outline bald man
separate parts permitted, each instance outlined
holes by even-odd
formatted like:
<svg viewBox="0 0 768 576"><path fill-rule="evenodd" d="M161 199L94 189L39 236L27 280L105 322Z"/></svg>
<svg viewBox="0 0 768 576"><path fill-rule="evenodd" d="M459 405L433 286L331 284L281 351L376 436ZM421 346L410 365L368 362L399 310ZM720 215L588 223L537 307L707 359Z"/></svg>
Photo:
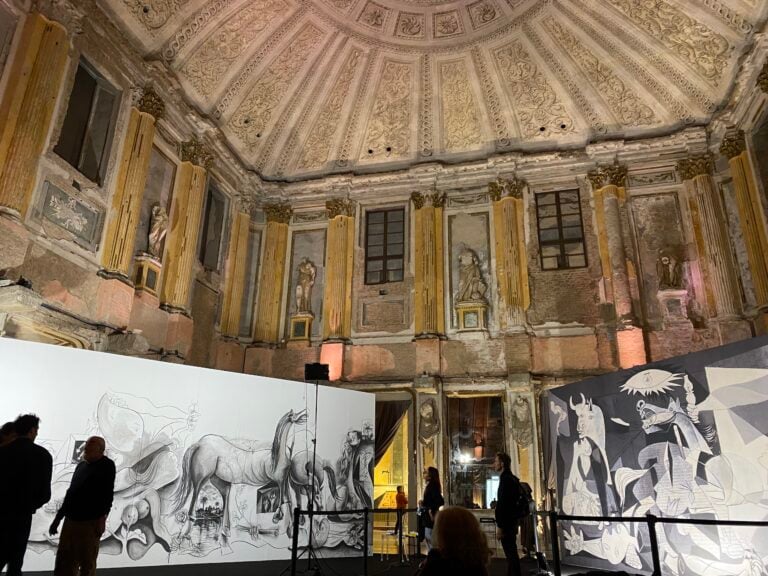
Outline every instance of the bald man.
<svg viewBox="0 0 768 576"><path fill-rule="evenodd" d="M83 460L77 465L62 505L58 511L49 531L51 535L56 535L61 519L65 518L57 550L54 572L55 576L93 576L95 572L100 539L105 529L106 519L112 505L115 477L115 463L105 455L105 442L103 438L94 435L86 441L83 454Z"/></svg>

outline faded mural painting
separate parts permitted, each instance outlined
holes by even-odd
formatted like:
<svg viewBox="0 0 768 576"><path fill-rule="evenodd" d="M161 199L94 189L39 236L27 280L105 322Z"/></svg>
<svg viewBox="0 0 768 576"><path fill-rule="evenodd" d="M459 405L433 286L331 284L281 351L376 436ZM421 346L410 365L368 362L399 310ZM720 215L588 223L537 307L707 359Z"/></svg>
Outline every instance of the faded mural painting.
<svg viewBox="0 0 768 576"><path fill-rule="evenodd" d="M548 487L556 492L560 510L567 515L644 517L647 513L666 518L766 521L768 517L768 338L764 337L614 374L610 374L553 390L548 400L550 438ZM762 576L768 573L768 528L715 526L688 524L657 524L663 575ZM561 545L566 563L590 567L652 573L650 537L645 523L614 523L595 520L563 522Z"/></svg>
<svg viewBox="0 0 768 576"><path fill-rule="evenodd" d="M51 569L58 538L48 535L48 528L62 502L87 437L98 434L106 439L107 455L115 461L117 471L114 500L100 548L100 566L121 566L225 561L229 562L289 558L295 507L307 508L315 480L315 508L335 514L315 517L311 538L322 556L359 554L363 547L363 516L349 511L371 506L373 490L374 440L373 434L374 402L368 395L320 387L317 416L314 412L314 386L110 356L110 364L130 363L124 373L136 378L130 392L113 381L108 386L91 379L100 369L89 364L90 356L102 361L102 354L1 339L0 357L23 354L27 349L50 356L50 373L26 391L21 390L1 409L6 420L21 411L34 409L44 420L38 440L54 457L52 500L34 515L25 567L30 570ZM299 527L299 546L307 546L310 522L302 517ZM62 376L61 365L72 361L75 353L78 370ZM312 448L316 429L318 444L314 475L312 471Z"/></svg>

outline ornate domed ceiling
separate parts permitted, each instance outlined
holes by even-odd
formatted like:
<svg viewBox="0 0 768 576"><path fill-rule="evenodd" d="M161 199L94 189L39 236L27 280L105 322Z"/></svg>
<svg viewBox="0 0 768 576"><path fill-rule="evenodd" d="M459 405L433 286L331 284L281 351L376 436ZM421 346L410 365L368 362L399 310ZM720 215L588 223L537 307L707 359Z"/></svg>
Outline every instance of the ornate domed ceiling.
<svg viewBox="0 0 768 576"><path fill-rule="evenodd" d="M729 94L739 58L753 36L753 19L765 10L763 0L102 0L105 7L148 58L161 58L175 73L189 101L217 122L244 162L266 177L297 179L335 172L395 169L419 162L467 160L506 150L535 150L582 145L594 140L666 133L686 124L706 122Z"/></svg>

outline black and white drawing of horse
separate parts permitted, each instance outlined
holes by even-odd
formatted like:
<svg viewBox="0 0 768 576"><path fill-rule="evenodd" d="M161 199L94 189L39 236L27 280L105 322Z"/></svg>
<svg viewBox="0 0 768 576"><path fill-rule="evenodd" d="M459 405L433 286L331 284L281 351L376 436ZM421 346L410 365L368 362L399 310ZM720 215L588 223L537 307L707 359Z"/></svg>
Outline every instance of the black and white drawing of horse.
<svg viewBox="0 0 768 576"><path fill-rule="evenodd" d="M282 504L288 501L284 489L291 466L291 452L288 441L293 426L307 423L306 409L295 413L292 409L278 420L272 444L244 447L222 436L211 434L203 436L199 441L187 448L183 458L182 473L173 496L174 512L181 511L189 500L186 524L181 537L187 537L192 527L196 503L202 487L209 481L220 493L223 500L220 533L224 541L229 537L230 529L229 495L233 483L260 487L270 484L276 485L280 491L280 505L271 520L277 525L283 518Z"/></svg>

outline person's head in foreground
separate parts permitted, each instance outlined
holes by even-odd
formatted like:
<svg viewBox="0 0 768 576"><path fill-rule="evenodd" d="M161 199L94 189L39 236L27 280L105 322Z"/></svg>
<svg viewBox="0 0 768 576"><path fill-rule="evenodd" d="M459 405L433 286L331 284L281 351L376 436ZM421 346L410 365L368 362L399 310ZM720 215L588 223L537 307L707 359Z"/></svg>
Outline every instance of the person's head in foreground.
<svg viewBox="0 0 768 576"><path fill-rule="evenodd" d="M449 506L441 510L436 516L432 538L434 547L439 551L441 559L446 562L446 566L452 566L452 573L460 573L468 576L487 575L490 553L485 535L482 531L478 520L473 513L463 507Z"/></svg>
<svg viewBox="0 0 768 576"><path fill-rule="evenodd" d="M87 439L83 453L83 459L89 463L94 463L103 457L105 452L105 441L102 437L96 436L92 436Z"/></svg>

